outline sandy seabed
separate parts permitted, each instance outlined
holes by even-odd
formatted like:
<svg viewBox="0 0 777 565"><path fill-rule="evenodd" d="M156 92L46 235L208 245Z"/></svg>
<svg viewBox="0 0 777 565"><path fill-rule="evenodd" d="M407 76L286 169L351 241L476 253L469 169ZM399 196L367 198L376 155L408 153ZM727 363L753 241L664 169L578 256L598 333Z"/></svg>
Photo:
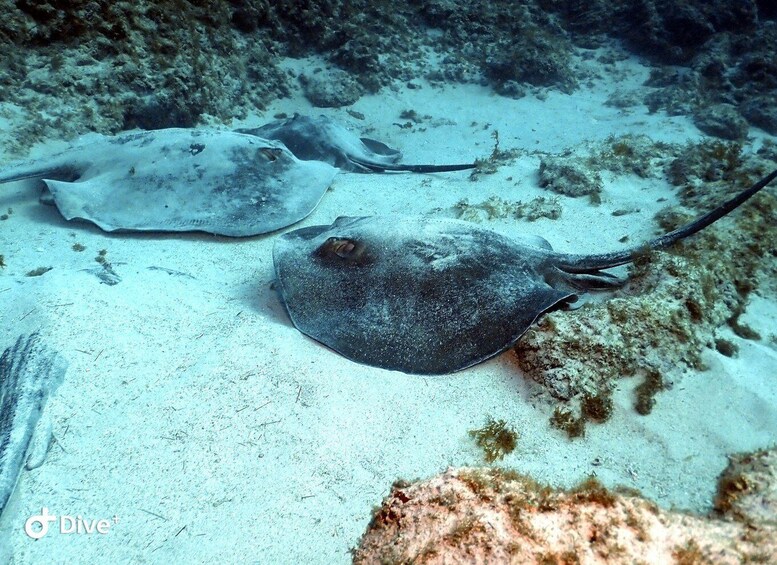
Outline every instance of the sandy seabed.
<svg viewBox="0 0 777 565"><path fill-rule="evenodd" d="M553 408L543 388L520 374L509 353L450 376L418 377L354 364L299 333L290 322L274 289L271 250L276 233L239 241L199 234L107 234L90 225L64 221L55 208L39 205L33 185L21 182L1 187L0 210L12 208L10 218L0 224L6 267L0 271L0 344L7 348L20 333L38 330L70 363L64 382L48 405L56 439L43 466L23 473L10 507L3 516L2 531L16 563L65 562L178 562L345 563L393 480L431 477L451 466L481 465L483 456L466 432L483 424L486 414L509 421L520 434L518 447L499 464L555 486L571 486L593 472L605 485L634 487L662 507L708 512L728 454L767 447L777 438L777 350L773 340L747 341L723 330L741 348L737 359L706 351L704 372L683 372L648 417L638 416L631 407L634 383L626 378L616 392L614 416L605 424L589 427L584 438L572 441L547 424ZM603 105L613 90L639 90L649 71L632 59L618 63L619 74L574 92L513 100L476 86L398 88L360 99L351 109L364 115L364 122L341 110L314 110L301 96L277 101L264 113L234 126L262 124L278 112L324 113L367 135L403 149L406 163L466 162L490 155L497 129L501 147L525 150L514 162L473 182L468 173L367 175L340 173L314 213L292 228L329 223L338 216L418 213L453 217L452 209L463 197L477 203L495 195L510 201L549 196L537 183L538 152L581 151L585 144L628 133L649 135L653 140L683 143L701 138L688 117L648 113L643 105L625 111ZM656 234L655 212L678 199L665 180L606 175L601 206L592 206L587 198L560 197L563 213L559 220L493 219L487 226L504 234L534 233L548 239L558 251L593 252L620 248L622 235L637 243ZM23 522L46 506L54 514L111 520L108 534L62 534L55 531L35 542L24 535ZM746 316L749 325L767 337L777 326L777 301L773 295L755 296ZM122 281L108 286L94 274L101 249ZM401 128L400 113L412 109L424 119L410 128ZM32 151L40 156L63 144L53 142ZM41 277L24 276L37 267L54 267ZM613 217L613 209L639 209L636 213Z"/></svg>

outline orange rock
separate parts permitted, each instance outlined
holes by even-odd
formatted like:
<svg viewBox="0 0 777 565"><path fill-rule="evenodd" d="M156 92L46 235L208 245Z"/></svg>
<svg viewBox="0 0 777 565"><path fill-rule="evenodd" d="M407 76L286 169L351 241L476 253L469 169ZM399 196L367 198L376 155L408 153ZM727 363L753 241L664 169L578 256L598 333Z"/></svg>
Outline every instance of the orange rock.
<svg viewBox="0 0 777 565"><path fill-rule="evenodd" d="M777 527L773 524L744 523L730 519L707 518L663 510L632 492L612 492L592 478L571 490L556 490L512 472L488 468L451 469L439 476L413 484L397 483L374 516L354 555L354 563L470 563L474 564L527 563L589 564L600 563L741 563L749 559L758 562L777 562Z"/></svg>

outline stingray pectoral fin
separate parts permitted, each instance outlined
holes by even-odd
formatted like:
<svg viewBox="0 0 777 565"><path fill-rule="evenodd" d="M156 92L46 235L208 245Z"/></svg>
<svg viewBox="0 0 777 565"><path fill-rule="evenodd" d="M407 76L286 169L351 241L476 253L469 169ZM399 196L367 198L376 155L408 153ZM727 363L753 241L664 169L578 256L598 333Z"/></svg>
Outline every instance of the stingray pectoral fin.
<svg viewBox="0 0 777 565"><path fill-rule="evenodd" d="M213 204L211 212L207 207L206 193L202 191L183 193L160 190L156 193L151 186L142 190L134 183L127 181L121 183L99 178L86 181L71 182L44 180L59 211L66 220L82 220L93 224L107 232L123 230L132 231L202 231L220 233L215 227L229 225L224 217L224 207ZM241 222L234 222L236 230L241 227ZM228 232L223 235L234 235Z"/></svg>
<svg viewBox="0 0 777 565"><path fill-rule="evenodd" d="M311 309L301 308L296 297L290 293L290 287L281 275L281 291L292 321L297 329L354 362L410 374L433 375L446 375L466 369L500 354L512 347L542 315L577 299L577 294L542 285L516 296L511 305L503 304L504 308L483 307L487 314L480 316L468 316L463 319L437 320L435 316L428 317L409 311L405 315L398 314L380 325L365 324L360 312L354 311L338 318L338 324Z"/></svg>
<svg viewBox="0 0 777 565"><path fill-rule="evenodd" d="M577 300L577 295L573 292L552 288L541 283L533 288L516 295L513 304L502 311L492 313L488 324L481 324L468 330L448 341L440 340L426 351L422 351L415 355L406 366L392 367L408 373L431 374L446 374L456 372L478 364L511 348L541 316Z"/></svg>
<svg viewBox="0 0 777 565"><path fill-rule="evenodd" d="M575 302L578 298L578 294L566 289L546 288L543 284L525 296L522 308L523 316L517 316L525 327L518 334L510 345L514 344L526 331L533 324L544 314L562 308L568 303Z"/></svg>
<svg viewBox="0 0 777 565"><path fill-rule="evenodd" d="M555 288L539 283L531 289L520 292L512 306L494 315L492 323L475 328L468 332L469 339L437 348L434 355L429 356L434 360L423 371L413 370L405 370L411 373L416 372L434 374L442 374L456 372L473 366L499 354L514 346L532 325L543 315L577 300L577 293Z"/></svg>
<svg viewBox="0 0 777 565"><path fill-rule="evenodd" d="M106 231L112 231L118 228L111 223L102 218L99 211L103 208L95 197L99 195L99 191L95 191L91 186L91 183L78 183L47 179L43 179L45 184L55 205L66 220L81 219L94 223ZM96 208L97 214L93 213Z"/></svg>
<svg viewBox="0 0 777 565"><path fill-rule="evenodd" d="M20 336L14 345L5 350L0 358L0 516L3 511L15 488L26 458L30 452L30 445L49 396L53 393L62 381L68 364L56 352L50 349L41 340L37 332L27 336Z"/></svg>
<svg viewBox="0 0 777 565"><path fill-rule="evenodd" d="M25 466L26 470L32 470L38 468L44 463L53 439L53 422L49 411L44 410L36 427L33 434L28 448Z"/></svg>

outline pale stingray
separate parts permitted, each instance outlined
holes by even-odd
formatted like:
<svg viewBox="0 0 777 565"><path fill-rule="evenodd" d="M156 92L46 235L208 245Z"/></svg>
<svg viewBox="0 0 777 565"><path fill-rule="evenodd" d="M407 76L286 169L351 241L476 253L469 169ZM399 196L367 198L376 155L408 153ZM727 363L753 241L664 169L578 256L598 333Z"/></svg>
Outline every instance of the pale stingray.
<svg viewBox="0 0 777 565"><path fill-rule="evenodd" d="M51 427L39 425L47 401L63 380L68 365L61 356L43 343L37 333L19 337L14 345L6 349L0 357L0 514L1 516L15 488L25 460L28 470L41 464L51 439Z"/></svg>
<svg viewBox="0 0 777 565"><path fill-rule="evenodd" d="M423 173L456 171L474 168L476 164L434 165L411 165L399 163L402 157L401 152L379 141L368 138L360 138L326 116L312 117L295 114L293 117L274 121L257 128L243 128L235 131L280 141L299 159L323 161L343 170L367 173L393 171L403 171Z"/></svg>
<svg viewBox="0 0 777 565"><path fill-rule="evenodd" d="M758 183L692 223L639 246L611 253L587 255L557 253L541 237L518 241L459 220L418 217L391 217L339 218L330 226L315 226L294 230L276 239L273 256L280 293L294 325L304 333L357 362L410 373L440 374L458 371L489 358L512 346L543 313L576 300L579 292L616 287L621 280L601 270L632 262L635 256L649 248L661 249L706 227L747 200L777 176L777 170Z"/></svg>
<svg viewBox="0 0 777 565"><path fill-rule="evenodd" d="M301 161L279 142L229 131L198 129L165 129L151 131L129 132L110 137L92 135L59 154L4 167L0 176L0 183L32 178L43 180L59 210L66 219L84 219L107 231L199 231L228 236L248 236L274 231L301 220L313 210L329 186L338 169L320 161Z"/></svg>

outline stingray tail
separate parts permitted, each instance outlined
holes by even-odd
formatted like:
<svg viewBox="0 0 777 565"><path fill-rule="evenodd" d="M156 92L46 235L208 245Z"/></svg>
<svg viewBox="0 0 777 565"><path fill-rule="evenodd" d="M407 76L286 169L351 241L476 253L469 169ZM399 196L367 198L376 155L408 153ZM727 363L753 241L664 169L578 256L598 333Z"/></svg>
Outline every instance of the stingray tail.
<svg viewBox="0 0 777 565"><path fill-rule="evenodd" d="M777 177L777 169L734 197L688 224L652 240L640 246L610 253L590 255L579 255L569 254L559 255L556 264L560 269L569 273L589 273L595 271L614 267L632 262L634 258L648 249L656 250L666 248L678 241L698 232L734 210L769 184Z"/></svg>
<svg viewBox="0 0 777 565"><path fill-rule="evenodd" d="M425 173L450 172L473 169L476 163L445 165L419 165L393 164L379 165L372 163L368 163L353 159L351 159L354 163L367 169L371 172L381 173L386 172L402 172Z"/></svg>
<svg viewBox="0 0 777 565"><path fill-rule="evenodd" d="M72 164L48 166L41 166L40 162L35 161L31 162L25 162L15 165L4 171L0 171L0 184L32 179L40 180L47 179L51 179L62 180L68 182L78 179L80 175L80 171L78 166Z"/></svg>

